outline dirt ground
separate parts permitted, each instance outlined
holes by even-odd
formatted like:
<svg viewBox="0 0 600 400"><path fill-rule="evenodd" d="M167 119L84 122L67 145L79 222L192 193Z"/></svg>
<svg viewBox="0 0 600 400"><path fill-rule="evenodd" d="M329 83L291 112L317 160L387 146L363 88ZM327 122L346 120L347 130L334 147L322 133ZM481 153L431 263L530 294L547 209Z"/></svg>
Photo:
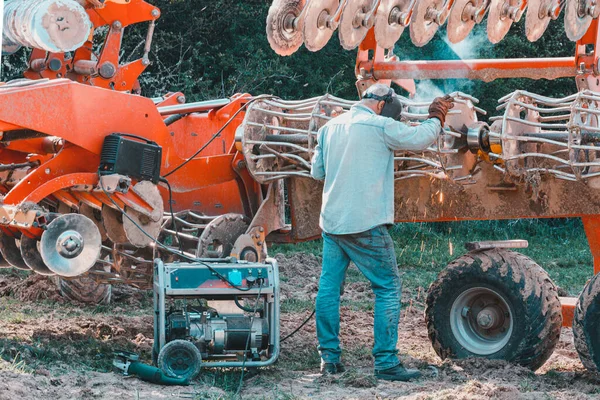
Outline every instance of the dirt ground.
<svg viewBox="0 0 600 400"><path fill-rule="evenodd" d="M148 295L131 289L117 289L114 304L101 307L67 304L60 299L53 285L45 278L33 276L1 275L0 284L0 399L222 399L234 398L239 376L238 371L204 372L193 385L185 387L158 386L109 372L113 349L125 348L141 353L148 360L152 342L152 320ZM600 399L600 381L585 371L574 348L571 329L564 329L558 347L548 362L536 372L500 361L477 360L441 361L430 346L423 318L424 289L418 293L406 293L400 328L399 350L404 364L421 369L425 377L413 383L378 382L372 377L371 354L373 317L367 306L373 300L368 284L360 280L347 283L344 298L348 300L342 310L341 338L344 348L344 359L350 370L335 379L319 377L314 321L310 322L297 334L282 344L282 354L278 363L273 367L246 375L241 397L247 399L508 399ZM317 258L308 254L299 254L289 258L279 256L282 276L282 296L286 301L297 300L309 302L316 294L320 264ZM311 310L285 312L282 316L281 330L284 337L304 320ZM365 304L366 311L356 304Z"/></svg>

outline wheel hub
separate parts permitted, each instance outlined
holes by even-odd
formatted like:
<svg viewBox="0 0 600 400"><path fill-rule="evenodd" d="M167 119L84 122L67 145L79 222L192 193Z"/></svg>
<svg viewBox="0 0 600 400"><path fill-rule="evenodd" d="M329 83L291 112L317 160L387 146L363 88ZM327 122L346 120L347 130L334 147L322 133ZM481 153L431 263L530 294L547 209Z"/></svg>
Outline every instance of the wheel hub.
<svg viewBox="0 0 600 400"><path fill-rule="evenodd" d="M510 308L504 296L494 290L482 286L468 289L459 295L452 305L450 315L450 322L452 333L461 346L473 354L480 356L488 356L501 350L509 342L513 329L513 320Z"/></svg>
<svg viewBox="0 0 600 400"><path fill-rule="evenodd" d="M66 258L73 258L77 256L82 252L84 245L84 239L79 233L75 231L70 230L62 233L59 237L57 241L57 250L59 254Z"/></svg>
<svg viewBox="0 0 600 400"><path fill-rule="evenodd" d="M494 329L502 325L504 321L504 317L499 307L495 305L493 305L485 308L478 313L476 319L479 326L484 329Z"/></svg>

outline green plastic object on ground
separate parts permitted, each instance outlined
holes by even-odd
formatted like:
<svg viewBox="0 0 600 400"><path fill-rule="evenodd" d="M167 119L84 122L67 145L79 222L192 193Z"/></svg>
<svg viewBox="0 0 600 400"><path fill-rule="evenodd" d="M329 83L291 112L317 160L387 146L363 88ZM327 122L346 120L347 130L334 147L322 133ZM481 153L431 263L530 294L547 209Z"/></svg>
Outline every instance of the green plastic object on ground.
<svg viewBox="0 0 600 400"><path fill-rule="evenodd" d="M157 384L166 385L189 385L189 379L185 378L175 378L167 376L159 368L145 364L139 361L139 356L135 353L124 351L114 352L115 358L113 361L113 366L120 372L127 376L136 376L141 380Z"/></svg>

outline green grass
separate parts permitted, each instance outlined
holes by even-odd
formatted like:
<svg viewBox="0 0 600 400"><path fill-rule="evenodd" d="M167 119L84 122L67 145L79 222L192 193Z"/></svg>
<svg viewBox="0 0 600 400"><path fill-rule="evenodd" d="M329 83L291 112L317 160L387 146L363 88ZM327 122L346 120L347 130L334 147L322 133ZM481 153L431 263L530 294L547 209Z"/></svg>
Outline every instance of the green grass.
<svg viewBox="0 0 600 400"><path fill-rule="evenodd" d="M492 240L524 239L529 241L529 248L518 250L531 258L546 269L555 283L573 295L577 295L585 283L593 275L592 258L580 219L532 219L493 221L473 221L438 223L407 223L395 225L391 230L400 269L404 274L404 286L412 291L419 287L427 287L450 261L465 253L464 244L471 241ZM298 252L309 252L318 256L322 255L321 240L292 245L274 245L271 249L271 254L281 253L288 255ZM351 269L346 282L363 280L359 272Z"/></svg>

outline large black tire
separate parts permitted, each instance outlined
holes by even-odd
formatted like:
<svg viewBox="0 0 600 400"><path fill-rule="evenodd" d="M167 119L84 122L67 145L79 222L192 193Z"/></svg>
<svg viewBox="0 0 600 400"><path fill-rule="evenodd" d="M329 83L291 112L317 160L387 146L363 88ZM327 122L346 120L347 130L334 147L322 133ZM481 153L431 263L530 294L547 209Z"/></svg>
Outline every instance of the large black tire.
<svg viewBox="0 0 600 400"><path fill-rule="evenodd" d="M600 273L588 282L578 300L575 311L573 325L574 341L576 349L584 366L591 372L596 373L600 373Z"/></svg>
<svg viewBox="0 0 600 400"><path fill-rule="evenodd" d="M112 291L111 285L98 283L92 278L88 276L84 276L72 279L64 279L56 277L56 282L61 295L68 300L91 304L109 304L111 299Z"/></svg>
<svg viewBox="0 0 600 400"><path fill-rule="evenodd" d="M559 339L562 323L562 314L557 288L543 269L531 259L519 253L502 249L468 253L450 263L438 276L437 280L430 287L427 300L426 317L429 337L436 352L442 359L450 358L461 359L471 357L482 357L492 359L500 359L525 366L535 370L544 364L552 353ZM495 314L495 321L501 321L491 332L480 324L479 317L485 309L490 309L490 305L501 311ZM473 304L469 307L462 307L464 299L469 299L472 293ZM477 350L471 351L465 347Z"/></svg>

